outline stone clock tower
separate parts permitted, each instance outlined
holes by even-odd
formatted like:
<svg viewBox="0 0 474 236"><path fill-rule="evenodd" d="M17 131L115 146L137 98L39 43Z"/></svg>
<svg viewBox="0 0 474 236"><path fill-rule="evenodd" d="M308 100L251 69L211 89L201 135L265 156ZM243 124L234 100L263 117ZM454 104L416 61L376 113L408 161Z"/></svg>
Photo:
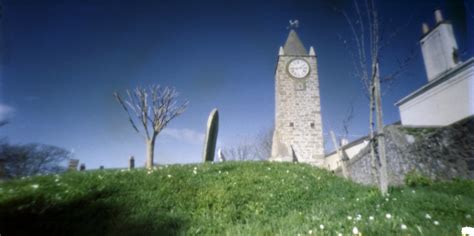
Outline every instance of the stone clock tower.
<svg viewBox="0 0 474 236"><path fill-rule="evenodd" d="M270 160L275 161L291 161L296 158L299 162L309 163L318 166L322 166L324 159L323 139L320 103L319 83L317 69L317 59L313 47L310 47L309 54L306 50L295 31L291 29L284 47L280 47L278 61L275 76L275 127L272 146L272 155Z"/></svg>

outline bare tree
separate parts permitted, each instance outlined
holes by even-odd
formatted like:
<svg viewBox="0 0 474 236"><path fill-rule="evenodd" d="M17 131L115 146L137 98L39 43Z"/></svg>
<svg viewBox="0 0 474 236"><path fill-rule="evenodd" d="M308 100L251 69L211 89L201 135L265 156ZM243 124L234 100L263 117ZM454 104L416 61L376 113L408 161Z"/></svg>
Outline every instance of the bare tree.
<svg viewBox="0 0 474 236"><path fill-rule="evenodd" d="M273 133L273 129L265 129L258 134L255 139L255 155L257 159L262 160L267 160L271 155L272 145Z"/></svg>
<svg viewBox="0 0 474 236"><path fill-rule="evenodd" d="M71 158L72 153L64 149L54 146L39 144L12 145L4 142L0 144L0 157L3 161L6 176L12 178L16 177L40 174L57 173L65 170L66 166L62 166L63 162Z"/></svg>
<svg viewBox="0 0 474 236"><path fill-rule="evenodd" d="M232 160L241 161L254 160L255 158L255 152L254 145L249 143L240 143L240 144L223 149L224 156L226 157L226 160Z"/></svg>
<svg viewBox="0 0 474 236"><path fill-rule="evenodd" d="M342 123L343 134L342 138L344 139L348 139L349 133L349 129L351 124L354 117L354 106L353 102L351 102L347 111L346 115L343 120Z"/></svg>
<svg viewBox="0 0 474 236"><path fill-rule="evenodd" d="M236 160L240 161L253 160L265 160L269 158L271 154L271 150L273 133L272 129L262 131L253 138L249 138L245 139L246 141L240 143L234 146L226 147L222 151L227 160Z"/></svg>
<svg viewBox="0 0 474 236"><path fill-rule="evenodd" d="M381 100L379 63L380 59L380 52L385 43L382 43L382 34L380 29L379 16L373 0L368 0L364 1L364 5L365 11L363 11L359 5L358 1L354 0L354 11L356 16L352 19L345 10L342 13L347 21L351 30L355 45L356 53L352 54L356 77L360 79L364 86L369 99L369 125L370 147L372 174L378 181L380 191L384 196L388 191L388 183L387 168L385 152L385 139L383 133L383 124ZM393 38L393 31L389 36ZM392 75L394 78L397 74Z"/></svg>
<svg viewBox="0 0 474 236"><path fill-rule="evenodd" d="M152 85L146 88L143 88L139 86L132 91L128 90L126 92L127 96L126 99L122 98L118 92L114 92L114 96L118 102L127 113L131 124L134 130L142 135L146 142L147 155L146 158L146 168L149 169L153 167L155 142L158 135L168 124L173 119L184 112L186 110L188 103L187 101L179 105L177 103L178 92L173 88L165 87L163 88L158 85ZM141 129L137 128L141 125Z"/></svg>

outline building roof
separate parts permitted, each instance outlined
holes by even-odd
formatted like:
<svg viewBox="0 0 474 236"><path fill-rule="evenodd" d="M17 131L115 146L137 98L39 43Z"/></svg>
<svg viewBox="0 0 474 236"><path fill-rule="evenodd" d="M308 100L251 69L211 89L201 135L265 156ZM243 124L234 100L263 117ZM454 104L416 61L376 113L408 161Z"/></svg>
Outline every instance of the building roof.
<svg viewBox="0 0 474 236"><path fill-rule="evenodd" d="M459 63L457 66L442 73L428 83L417 90L413 92L407 96L399 100L395 105L398 106L398 107L420 95L434 87L444 82L453 78L459 73L473 66L474 66L474 58L470 58L470 59L462 63Z"/></svg>
<svg viewBox="0 0 474 236"><path fill-rule="evenodd" d="M284 49L284 55L297 56L306 56L308 55L307 51L303 45L296 32L292 29L289 33L288 37L283 49Z"/></svg>

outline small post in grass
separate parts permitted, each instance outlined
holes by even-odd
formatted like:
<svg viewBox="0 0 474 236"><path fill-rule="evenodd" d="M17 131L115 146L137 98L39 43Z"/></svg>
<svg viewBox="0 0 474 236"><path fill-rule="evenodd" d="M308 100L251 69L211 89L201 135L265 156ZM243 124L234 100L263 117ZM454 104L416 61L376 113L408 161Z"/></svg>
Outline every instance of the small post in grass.
<svg viewBox="0 0 474 236"><path fill-rule="evenodd" d="M134 169L135 165L135 163L134 156L130 156L129 161L129 167L130 171L132 169Z"/></svg>

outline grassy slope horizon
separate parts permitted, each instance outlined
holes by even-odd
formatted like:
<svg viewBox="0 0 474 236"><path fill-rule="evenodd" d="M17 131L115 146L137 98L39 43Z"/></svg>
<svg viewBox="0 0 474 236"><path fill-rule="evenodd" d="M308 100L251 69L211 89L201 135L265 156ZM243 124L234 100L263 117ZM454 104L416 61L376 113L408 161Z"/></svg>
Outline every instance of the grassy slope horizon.
<svg viewBox="0 0 474 236"><path fill-rule="evenodd" d="M459 235L462 226L474 226L474 182L465 180L435 183L431 186L391 188L389 197L382 197L375 188L356 184L336 176L330 172L302 164L259 162L228 162L211 164L170 165L150 172L143 169L129 170L102 170L33 177L0 183L0 233L7 235L30 234L38 233L84 235L293 235L307 235L311 233L318 235L350 235L355 227L364 235Z"/></svg>

